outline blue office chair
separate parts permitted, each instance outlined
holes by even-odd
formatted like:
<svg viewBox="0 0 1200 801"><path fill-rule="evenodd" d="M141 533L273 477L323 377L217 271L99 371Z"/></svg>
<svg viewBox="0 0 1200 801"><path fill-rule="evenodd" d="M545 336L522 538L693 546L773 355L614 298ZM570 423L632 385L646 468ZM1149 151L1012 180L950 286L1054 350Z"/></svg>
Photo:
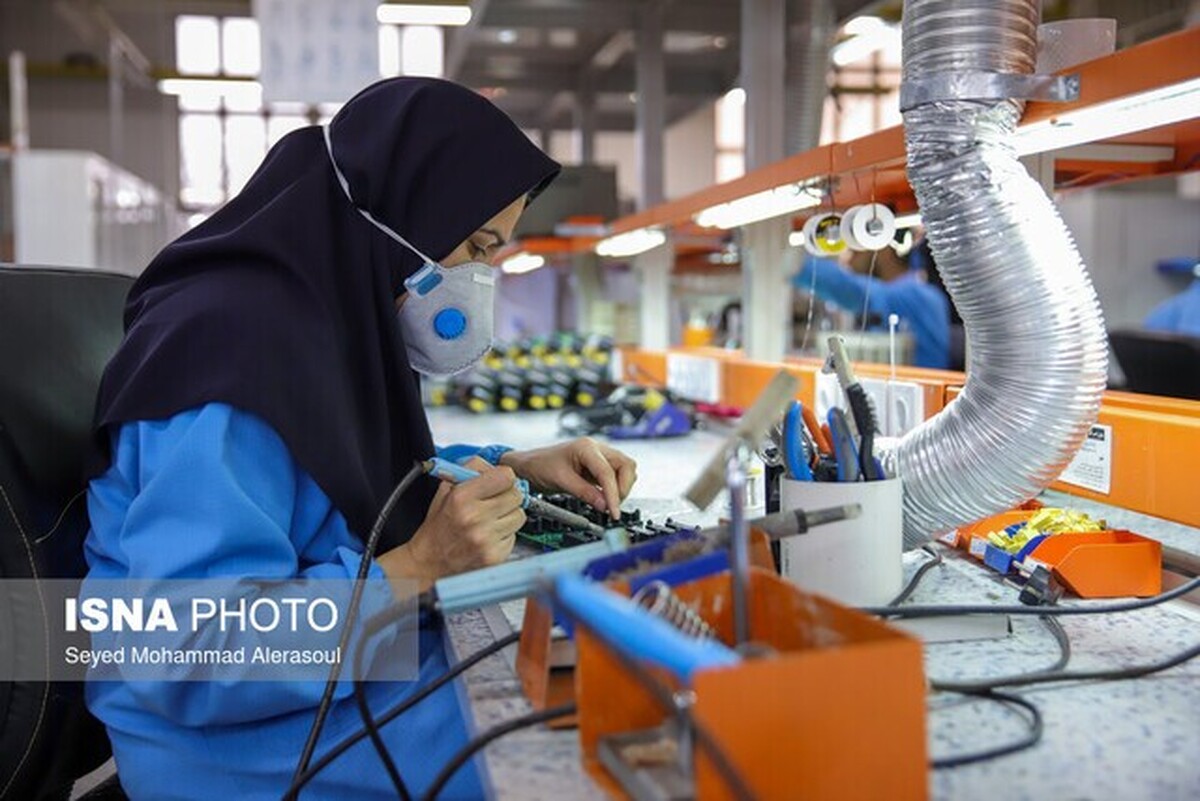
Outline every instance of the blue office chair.
<svg viewBox="0 0 1200 801"><path fill-rule="evenodd" d="M91 428L97 388L104 367L122 338L124 301L133 279L100 271L0 265L0 663L13 677L15 664L42 637L52 611L24 601L3 579L80 578L86 570L82 545L88 529L83 468L94 445ZM112 752L103 726L86 711L81 683L0 680L0 800L67 799L75 780L104 763ZM83 798L124 798L115 778Z"/></svg>

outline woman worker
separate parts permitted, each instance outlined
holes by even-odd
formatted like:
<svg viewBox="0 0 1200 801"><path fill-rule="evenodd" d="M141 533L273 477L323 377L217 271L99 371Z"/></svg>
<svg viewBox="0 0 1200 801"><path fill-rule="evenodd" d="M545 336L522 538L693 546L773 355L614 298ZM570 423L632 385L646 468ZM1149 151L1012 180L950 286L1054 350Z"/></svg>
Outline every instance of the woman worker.
<svg viewBox="0 0 1200 801"><path fill-rule="evenodd" d="M95 424L110 453L89 486L88 578L354 578L367 534L390 492L414 462L436 454L414 373L449 374L470 366L491 344L493 279L488 262L510 238L524 207L560 170L490 101L445 81L402 78L374 84L349 101L326 128L307 127L281 139L237 198L160 252L128 296L125 339L104 373ZM89 708L107 725L123 787L133 799L278 799L289 786L323 688L320 682L93 682L88 685ZM388 522L369 578L413 579L426 588L437 578L504 561L524 520L515 475L542 489L571 492L615 517L636 476L632 460L594 441L580 440L532 451L477 450L481 477L454 486L424 479L403 496ZM419 794L467 737L451 684L382 730L408 789ZM303 791L306 798L396 797L378 757L366 739L322 771ZM383 709L446 671L438 631L422 628L419 681L370 684L372 708ZM321 743L325 747L360 726L347 681L340 683ZM472 798L482 794L478 776L467 765L441 797ZM460 459L472 452L458 445L442 455ZM374 613L368 593L360 613L364 620Z"/></svg>

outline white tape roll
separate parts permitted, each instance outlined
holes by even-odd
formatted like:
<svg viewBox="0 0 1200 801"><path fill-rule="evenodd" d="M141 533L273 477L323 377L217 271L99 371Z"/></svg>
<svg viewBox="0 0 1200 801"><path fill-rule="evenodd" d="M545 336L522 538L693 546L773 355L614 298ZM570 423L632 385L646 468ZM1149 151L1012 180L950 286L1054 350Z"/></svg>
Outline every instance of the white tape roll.
<svg viewBox="0 0 1200 801"><path fill-rule="evenodd" d="M845 250L846 244L841 235L842 217L834 212L813 216L806 222L804 229L806 246L813 255L822 256L829 256L836 255Z"/></svg>
<svg viewBox="0 0 1200 801"><path fill-rule="evenodd" d="M846 236L863 250L877 251L889 245L893 240L896 229L894 215L886 206L876 203L861 206L846 225L847 231Z"/></svg>
<svg viewBox="0 0 1200 801"><path fill-rule="evenodd" d="M853 221L865 207L860 205L850 207L842 216L841 229L841 234L847 246L851 250L858 251L867 250L854 237Z"/></svg>

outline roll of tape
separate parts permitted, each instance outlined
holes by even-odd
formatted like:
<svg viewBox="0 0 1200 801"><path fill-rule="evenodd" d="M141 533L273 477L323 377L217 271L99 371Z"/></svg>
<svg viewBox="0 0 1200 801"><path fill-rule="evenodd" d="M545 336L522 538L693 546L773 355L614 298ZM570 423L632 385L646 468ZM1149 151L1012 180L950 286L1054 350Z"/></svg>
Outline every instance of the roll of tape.
<svg viewBox="0 0 1200 801"><path fill-rule="evenodd" d="M841 235L842 217L834 212L813 216L806 223L804 227L806 245L813 255L824 256L836 255L845 250L846 244Z"/></svg>
<svg viewBox="0 0 1200 801"><path fill-rule="evenodd" d="M842 216L842 220L840 228L841 234L843 239L850 250L861 251L867 249L854 238L854 232L853 223L855 218L862 212L865 207L861 205L857 205L849 208Z"/></svg>
<svg viewBox="0 0 1200 801"><path fill-rule="evenodd" d="M847 235L862 250L878 251L889 245L893 240L896 231L895 218L891 210L881 204L875 203L861 206L847 225Z"/></svg>

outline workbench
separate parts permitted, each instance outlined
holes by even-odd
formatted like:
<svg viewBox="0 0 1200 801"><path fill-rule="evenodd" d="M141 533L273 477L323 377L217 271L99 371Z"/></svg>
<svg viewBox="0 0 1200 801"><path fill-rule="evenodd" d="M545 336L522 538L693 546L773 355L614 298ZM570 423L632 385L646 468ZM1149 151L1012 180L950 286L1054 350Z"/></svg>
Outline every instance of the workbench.
<svg viewBox="0 0 1200 801"><path fill-rule="evenodd" d="M1014 690L1039 706L1046 724L1041 742L1032 749L983 763L929 772L931 799L969 799L999 797L1007 799L1178 800L1200 798L1200 659L1183 665L1149 677L1121 682L1048 684ZM1179 599L1156 607L1117 615L1067 617L1060 619L1072 642L1072 670L1112 668L1158 661L1200 642L1200 607ZM525 801L604 798L598 788L581 770L576 731L539 727L510 734L490 745L478 761L494 798ZM638 483L624 508L642 508L648 517L708 525L720 516L720 499L705 514L695 512L679 497L722 440L716 432L697 431L682 439L613 443L638 461ZM1049 666L1058 658L1058 646L1046 627L1035 617L1012 618L1012 635L1002 639L926 644L926 676L940 679L976 679L1027 672ZM927 730L930 758L977 750L1019 739L1027 725L1017 712L994 703L950 694L930 694ZM557 414L536 412L475 416L453 407L429 410L436 442L499 443L522 449L557 441ZM530 711L514 669L515 646L469 670L459 688L469 722L478 733ZM944 564L928 573L907 603L1016 603L1016 591L971 559L947 552ZM524 601L450 616L446 638L452 662L467 656L520 626ZM1072 506L1192 554L1200 554L1200 530L1055 493L1046 493L1046 504ZM906 577L929 557L918 551L905 554Z"/></svg>

